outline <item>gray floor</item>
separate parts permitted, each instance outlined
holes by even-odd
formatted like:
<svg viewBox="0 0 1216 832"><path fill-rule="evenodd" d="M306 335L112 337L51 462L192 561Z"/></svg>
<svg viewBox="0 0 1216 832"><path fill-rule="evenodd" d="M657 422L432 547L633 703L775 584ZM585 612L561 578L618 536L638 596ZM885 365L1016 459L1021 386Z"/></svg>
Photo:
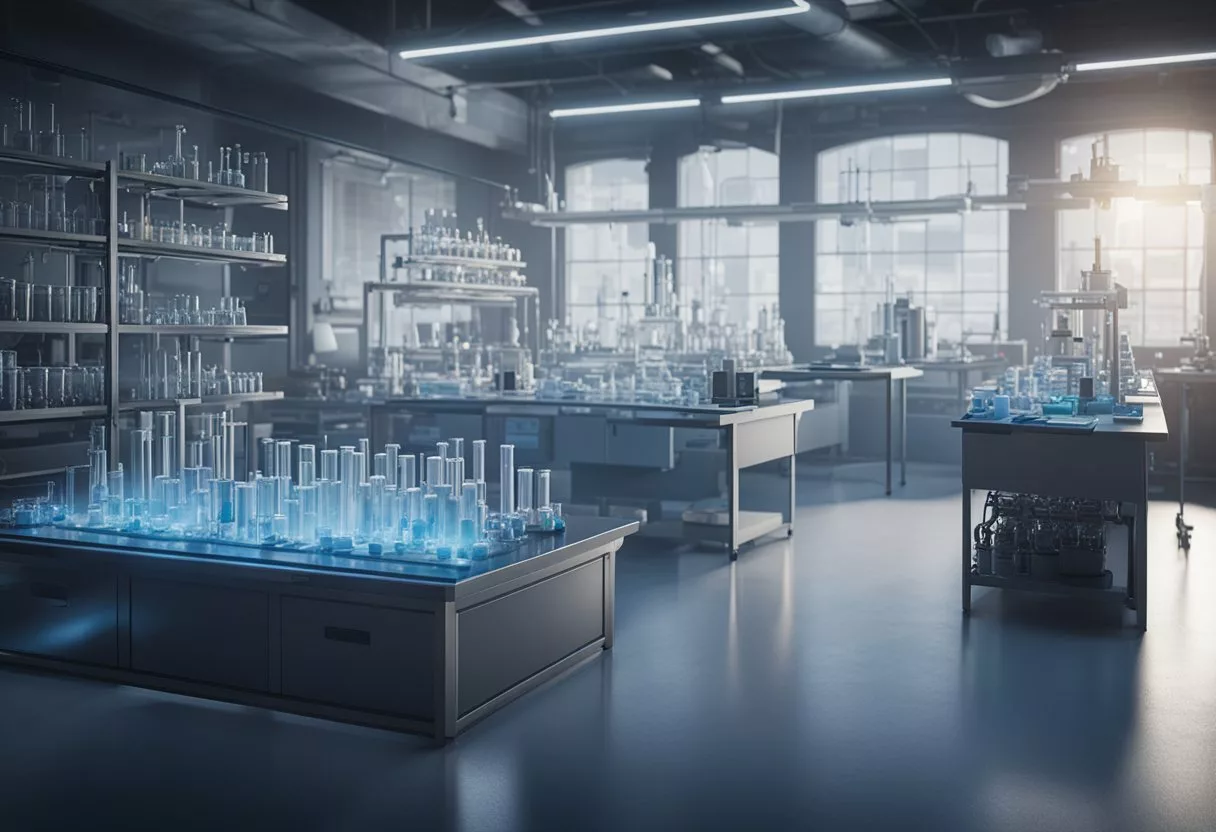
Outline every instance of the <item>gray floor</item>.
<svg viewBox="0 0 1216 832"><path fill-rule="evenodd" d="M1216 510L1190 509L1197 545L1188 560L1173 545L1171 504L1154 504L1151 517L1150 630L1143 640L1118 627L1119 610L1046 599L980 594L970 620L959 613L958 499L954 477L914 468L913 485L895 499L883 499L879 486L846 472L802 482L798 537L745 553L733 568L719 554L629 548L620 559L616 648L495 716L447 748L436 749L414 738L77 680L0 669L0 827L7 832L38 829L617 830L910 829L955 830L1213 830L1216 822Z"/></svg>

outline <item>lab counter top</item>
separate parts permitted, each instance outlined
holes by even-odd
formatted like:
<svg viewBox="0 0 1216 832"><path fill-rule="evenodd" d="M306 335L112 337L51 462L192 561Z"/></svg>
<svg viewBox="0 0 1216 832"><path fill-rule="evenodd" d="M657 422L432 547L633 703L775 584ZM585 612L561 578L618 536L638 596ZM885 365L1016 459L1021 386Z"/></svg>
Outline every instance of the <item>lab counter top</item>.
<svg viewBox="0 0 1216 832"><path fill-rule="evenodd" d="M1088 436L1107 436L1153 442L1162 442L1168 439L1168 429L1163 409L1156 405L1145 405L1143 422L1115 422L1111 415L1096 416L1097 424L1092 431L1082 430L1054 432L1029 426L979 419L975 420L957 419L950 424L967 432L978 432L994 434L1031 433L1052 433L1056 436L1073 436L1083 439Z"/></svg>
<svg viewBox="0 0 1216 832"><path fill-rule="evenodd" d="M611 401L549 400L527 397L498 396L479 398L400 398L390 399L373 407L397 410L423 409L468 412L519 413L525 415L543 415L584 414L602 411L619 418L628 418L638 422L672 423L694 427L716 428L763 421L803 413L814 409L814 401L809 399L783 400L747 407L692 406Z"/></svg>
<svg viewBox="0 0 1216 832"><path fill-rule="evenodd" d="M7 554L39 553L54 550L86 550L100 562L119 562L133 558L205 561L253 569L327 574L416 584L432 590L438 589L451 601L519 577L632 534L639 528L636 522L607 518L569 517L566 532L554 535L529 535L516 550L481 561L468 561L461 565L412 561L388 554L379 557L292 549L127 536L117 533L48 527L0 530L0 552Z"/></svg>
<svg viewBox="0 0 1216 832"><path fill-rule="evenodd" d="M794 365L766 368L761 371L764 378L794 383L805 381L826 380L851 381L863 381L886 378L893 381L924 377L924 371L916 367L906 365L886 366L813 365Z"/></svg>

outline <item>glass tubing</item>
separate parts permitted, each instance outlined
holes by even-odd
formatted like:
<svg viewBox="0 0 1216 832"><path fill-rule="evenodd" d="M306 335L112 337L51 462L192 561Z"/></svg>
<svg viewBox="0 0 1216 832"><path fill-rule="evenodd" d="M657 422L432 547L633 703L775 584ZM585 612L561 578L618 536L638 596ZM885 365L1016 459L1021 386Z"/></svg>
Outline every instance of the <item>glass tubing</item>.
<svg viewBox="0 0 1216 832"><path fill-rule="evenodd" d="M530 531L556 531L564 528L560 504L550 502L550 470L515 469L513 445L500 446L501 490L498 514L488 511L485 472L485 440L472 441L471 473L466 470L463 438L437 443L434 456L403 455L398 444L389 444L373 456L369 475L369 441L322 451L318 478L316 446L266 438L259 441L261 467L243 481L235 479L235 426L224 412L205 419L201 437L186 444L188 464L176 465L172 413L141 414L141 427L131 431L130 469L108 469L103 427L93 430L89 454L89 498L85 513L70 505L68 522L90 526L150 532L170 538L226 540L259 544L283 544L345 549L366 543L373 553L386 547L433 554L439 558L488 556L490 544L517 541Z"/></svg>

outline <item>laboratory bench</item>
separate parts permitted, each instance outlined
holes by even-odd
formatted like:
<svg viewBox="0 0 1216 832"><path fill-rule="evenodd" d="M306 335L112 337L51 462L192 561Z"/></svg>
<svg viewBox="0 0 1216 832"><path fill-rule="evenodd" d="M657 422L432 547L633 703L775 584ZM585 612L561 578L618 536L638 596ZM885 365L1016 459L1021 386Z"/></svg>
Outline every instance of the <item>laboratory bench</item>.
<svg viewBox="0 0 1216 832"><path fill-rule="evenodd" d="M172 692L449 739L545 681L612 646L616 551L638 524L619 520L571 517L564 534L528 536L518 549L484 561L444 564L267 547L177 541L47 527L0 531L0 661Z"/></svg>
<svg viewBox="0 0 1216 832"><path fill-rule="evenodd" d="M1147 524L1149 456L1151 446L1166 441L1169 435L1164 410L1159 406L1146 404L1142 423L1116 423L1110 415L1096 417L1099 422L1092 431L1057 431L1040 427L960 419L951 424L962 433L962 606L965 613L971 610L973 586L1084 596L1116 593L1135 609L1137 627L1143 632L1147 623ZM1126 584L1121 587L1076 586L1060 581L978 574L973 568L972 492L977 490L1119 502L1134 509L1129 528Z"/></svg>
<svg viewBox="0 0 1216 832"><path fill-rule="evenodd" d="M689 406L639 403L543 400L528 396L500 395L480 398L402 398L371 405L370 411L372 444L398 443L404 453L426 453L448 435L487 440L490 445L514 444L516 465L570 471L570 503L611 512L614 499L619 507L679 503L682 513L678 522L647 522L642 533L723 545L734 560L742 546L772 534L792 533L795 500L794 465L801 416L815 409L811 399L779 401L748 407ZM741 473L768 463L782 463L789 482L779 493L739 488ZM651 510L633 516L651 520Z"/></svg>
<svg viewBox="0 0 1216 832"><path fill-rule="evenodd" d="M893 433L898 428L900 455L900 486L906 486L908 402L908 380L924 377L924 372L918 368L907 366L794 365L764 369L762 377L796 385L819 381L870 383L882 383L885 405L885 494L891 496L892 490ZM897 401L899 417L897 426L894 417Z"/></svg>

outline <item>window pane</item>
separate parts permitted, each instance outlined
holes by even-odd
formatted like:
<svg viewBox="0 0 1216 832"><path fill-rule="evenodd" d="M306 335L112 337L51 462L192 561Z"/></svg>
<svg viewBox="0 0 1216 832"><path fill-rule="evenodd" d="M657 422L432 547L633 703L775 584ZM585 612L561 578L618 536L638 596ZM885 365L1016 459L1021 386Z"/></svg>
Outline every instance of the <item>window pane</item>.
<svg viewBox="0 0 1216 832"><path fill-rule="evenodd" d="M677 230L682 302L701 302L709 313L720 308L731 322L744 327L756 325L760 309L776 301L779 230L776 224L732 226L716 221L680 223ZM779 163L777 155L752 148L704 149L681 158L678 170L678 204L682 207L775 204L780 202L778 181ZM820 223L816 231L819 252L826 256L849 250L850 240L834 223ZM839 156L819 159L819 186L835 200L837 184L846 165Z"/></svg>
<svg viewBox="0 0 1216 832"><path fill-rule="evenodd" d="M889 281L899 295L911 294L914 302L934 304L941 339L958 340L963 333L966 314L984 322L984 331L990 333L994 316L1004 321L1008 221L1006 214L994 212L963 216L951 215L841 228L835 223L820 223L819 242L836 242L835 248L821 246L817 254L816 339L819 344L854 342L873 333L873 310L884 298ZM962 194L969 181L978 182L977 193L1003 193L1008 159L1005 142L994 138L950 133L877 138L821 152L818 170L845 170L852 164L862 167L861 195L877 201L926 198ZM817 196L827 202L835 193L821 179ZM849 252L857 257L833 258L833 251ZM980 292L973 304L967 299ZM1083 235L1092 240L1091 230Z"/></svg>

